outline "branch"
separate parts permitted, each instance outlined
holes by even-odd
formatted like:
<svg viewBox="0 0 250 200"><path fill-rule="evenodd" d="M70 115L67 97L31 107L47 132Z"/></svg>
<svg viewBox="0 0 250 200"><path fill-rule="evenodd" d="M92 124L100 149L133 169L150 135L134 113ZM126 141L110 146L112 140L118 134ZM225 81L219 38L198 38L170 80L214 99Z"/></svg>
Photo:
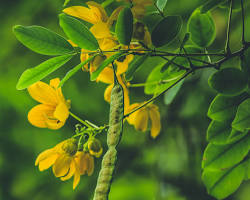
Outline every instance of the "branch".
<svg viewBox="0 0 250 200"><path fill-rule="evenodd" d="M230 0L230 6L228 20L227 36L225 47L225 51L227 55L230 54L231 54L230 45L229 47L230 37L231 22L232 16L233 0Z"/></svg>
<svg viewBox="0 0 250 200"><path fill-rule="evenodd" d="M188 76L190 74L194 72L194 70L191 70L189 71L183 75L180 79L169 87L170 88L165 89L165 90L154 97L153 97L143 104L130 112L128 114L124 115L124 118L128 117L130 115L140 109L144 107L155 100L156 99L163 94L169 90L177 84L182 80Z"/></svg>

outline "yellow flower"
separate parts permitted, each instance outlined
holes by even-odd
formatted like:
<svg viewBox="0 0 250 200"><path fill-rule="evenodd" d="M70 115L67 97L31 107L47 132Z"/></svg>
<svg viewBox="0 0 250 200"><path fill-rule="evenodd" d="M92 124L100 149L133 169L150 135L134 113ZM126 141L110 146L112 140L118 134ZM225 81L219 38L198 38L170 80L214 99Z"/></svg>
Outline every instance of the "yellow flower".
<svg viewBox="0 0 250 200"><path fill-rule="evenodd" d="M134 25L134 27L133 38L139 41L142 41L146 46L150 46L152 43L150 34L147 28L144 24L140 22L136 22ZM139 46L140 48L142 47L140 46Z"/></svg>
<svg viewBox="0 0 250 200"><path fill-rule="evenodd" d="M80 173L81 175L88 174L86 175L91 176L93 174L94 168L94 158L90 153L82 151L78 151L76 155L76 162L79 167Z"/></svg>
<svg viewBox="0 0 250 200"><path fill-rule="evenodd" d="M129 101L130 103L129 96L129 91L125 83L121 77L122 76L117 76L118 81L121 85L123 87L124 97L124 112L128 112L127 111L129 107ZM113 87L114 84L113 83L111 84L105 89L104 96L105 101L109 102L110 104L111 96L111 91Z"/></svg>
<svg viewBox="0 0 250 200"><path fill-rule="evenodd" d="M108 19L108 17L105 10L101 7L101 5L93 1L86 2L87 6L88 4L88 8L83 6L75 6L69 7L63 10L63 12L69 15L79 18L92 24L96 24L100 22L106 22Z"/></svg>
<svg viewBox="0 0 250 200"><path fill-rule="evenodd" d="M118 47L120 45L115 38L111 35L110 30L111 27L118 16L123 7L122 6L115 9L108 18L106 11L102 8L100 4L90 1L86 3L89 7L78 6L74 6L64 9L63 12L69 15L77 17L94 25L89 29L97 39L101 50L104 51L110 51ZM96 80L99 81L110 84L113 83L113 72L111 66L107 66L100 74ZM133 58L133 55L129 55L124 57L123 61L114 61L117 65L117 73L120 74L124 73L127 70L129 62L131 62ZM90 73L94 72L102 61L98 55L95 59L90 62L90 70L89 68ZM87 50L82 49L81 58L81 63L90 57L89 56L86 51ZM115 53L104 53L104 57L108 58ZM88 65L84 65L84 69L88 70Z"/></svg>
<svg viewBox="0 0 250 200"><path fill-rule="evenodd" d="M69 15L79 18L92 24L94 25L90 28L90 30L97 39L107 38L112 37L111 32L110 34L110 29L113 24L114 21L117 17L122 7L118 7L118 8L114 10L110 17L108 18L107 14L103 7L99 4L93 1L86 2L87 6L88 4L88 9L87 7L79 6L74 6L64 9L63 12Z"/></svg>
<svg viewBox="0 0 250 200"><path fill-rule="evenodd" d="M155 138L159 135L161 128L160 118L160 114L157 106L153 104L151 104L142 108L130 115L127 119L128 123L135 126L135 129L140 131L145 132L146 131L148 127L148 122L150 117L151 123L151 137ZM138 104L140 103L136 103L129 106L128 113L138 107L144 103Z"/></svg>
<svg viewBox="0 0 250 200"><path fill-rule="evenodd" d="M140 19L142 19L145 14L146 10L146 6L149 6L153 4L153 1L151 0L124 0L130 3L132 3L133 7L132 8L132 12L135 18ZM122 0L116 0L119 2Z"/></svg>
<svg viewBox="0 0 250 200"><path fill-rule="evenodd" d="M42 128L57 129L61 128L64 124L69 115L70 101L66 101L62 93L61 88L57 88L60 82L60 78L55 78L50 81L50 85L47 84L43 82L39 81L28 88L28 91L31 97L40 103L42 103L34 107L29 111L28 115L28 119L31 124L37 127Z"/></svg>
<svg viewBox="0 0 250 200"><path fill-rule="evenodd" d="M73 139L68 139L58 144L54 147L50 149L46 150L39 154L35 162L36 167L38 165L40 171L43 171L53 166L52 169L55 176L60 178L63 181L67 180L74 176L73 185L74 190L78 184L80 180L80 176L86 173L90 176L93 172L94 168L94 160L92 156L88 153L80 151L77 151L77 140Z"/></svg>
<svg viewBox="0 0 250 200"><path fill-rule="evenodd" d="M124 59L119 61L119 59L115 61L115 62L117 66L117 74L119 75L127 71L129 63L133 60L134 56L135 55L129 54L131 55L127 55Z"/></svg>

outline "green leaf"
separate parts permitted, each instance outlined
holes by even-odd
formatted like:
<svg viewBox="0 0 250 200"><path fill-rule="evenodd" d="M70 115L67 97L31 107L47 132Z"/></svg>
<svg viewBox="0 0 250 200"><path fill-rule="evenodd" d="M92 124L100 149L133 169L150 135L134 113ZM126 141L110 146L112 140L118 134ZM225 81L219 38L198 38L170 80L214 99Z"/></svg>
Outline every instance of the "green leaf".
<svg viewBox="0 0 250 200"><path fill-rule="evenodd" d="M207 0L205 4L201 7L201 13L205 13L214 8L215 8L222 3L228 0Z"/></svg>
<svg viewBox="0 0 250 200"><path fill-rule="evenodd" d="M215 171L213 170L204 170L202 175L202 179L206 187L209 194L218 199L223 199L225 198L237 190L243 180L245 176L245 162L239 164L232 167L232 168Z"/></svg>
<svg viewBox="0 0 250 200"><path fill-rule="evenodd" d="M60 56L49 59L46 61L33 68L25 70L20 77L16 87L19 90L25 89L34 83L41 80L42 79L59 68L67 62L74 56L72 55L62 55L64 56Z"/></svg>
<svg viewBox="0 0 250 200"><path fill-rule="evenodd" d="M186 70L180 70L179 68L172 65L168 67L168 69L163 72L165 73L161 73L161 69L166 63L167 62L162 62L164 63L161 63L152 70L148 77L146 81L146 85L144 91L147 94L156 94L160 93L168 88L173 84L176 82L185 74Z"/></svg>
<svg viewBox="0 0 250 200"><path fill-rule="evenodd" d="M38 53L46 55L60 55L69 54L74 52L74 49L68 41L61 36L43 27L39 26L25 26L17 25L13 27L13 31L16 37L22 44L30 49L35 52Z"/></svg>
<svg viewBox="0 0 250 200"><path fill-rule="evenodd" d="M164 9L166 5L168 0L157 0L156 3L157 8L158 7L161 12L163 12Z"/></svg>
<svg viewBox="0 0 250 200"><path fill-rule="evenodd" d="M68 16L64 14L60 14L59 17L59 21L60 25L64 31L71 41L78 45L81 48L92 51L97 50L99 47L99 45L96 39L86 26L82 23L76 19L72 17Z"/></svg>
<svg viewBox="0 0 250 200"><path fill-rule="evenodd" d="M247 134L248 131L246 131L242 132L237 130L233 128L232 128L231 132L228 138L228 143L230 143L232 141L236 141L243 137Z"/></svg>
<svg viewBox="0 0 250 200"><path fill-rule="evenodd" d="M238 69L234 68L226 68L221 70L220 70L211 75L208 81L210 87L214 89L218 92L224 95L226 95L233 96L238 95L244 91L246 89L247 85L247 75Z"/></svg>
<svg viewBox="0 0 250 200"><path fill-rule="evenodd" d="M166 105L170 105L174 99L181 88L184 82L184 80L183 80L178 83L172 88L167 91L164 96L164 102Z"/></svg>
<svg viewBox="0 0 250 200"><path fill-rule="evenodd" d="M244 159L244 157L248 154L250 147L250 136L249 134L237 141L231 144L221 145L209 144L205 150L203 157L202 166L203 168L217 170L231 167Z"/></svg>
<svg viewBox="0 0 250 200"><path fill-rule="evenodd" d="M250 178L250 158L248 158L248 159L245 163L245 172L246 170L245 180L249 180Z"/></svg>
<svg viewBox="0 0 250 200"><path fill-rule="evenodd" d="M136 56L129 64L128 70L126 72L126 78L128 81L132 80L134 73L138 70L139 70L140 67L142 67L142 65L148 57L148 54L146 54L142 56Z"/></svg>
<svg viewBox="0 0 250 200"><path fill-rule="evenodd" d="M101 66L98 66L97 70L92 73L90 79L92 80L90 81L95 81L104 68L119 58L123 56L125 56L124 52L119 52L111 56L103 62L99 65Z"/></svg>
<svg viewBox="0 0 250 200"><path fill-rule="evenodd" d="M150 33L152 33L153 30L158 23L162 20L162 16L158 13L153 13L145 15L143 19L142 20L142 21L147 27Z"/></svg>
<svg viewBox="0 0 250 200"><path fill-rule="evenodd" d="M220 122L216 121L212 121L209 126L207 130L207 140L212 143L215 144L229 144L235 142L240 139L244 136L247 134L231 128L231 121L226 121Z"/></svg>
<svg viewBox="0 0 250 200"><path fill-rule="evenodd" d="M92 56L90 57L86 60L82 62L69 71L68 71L64 77L60 82L59 86L57 87L62 87L65 82L70 78L85 65L89 63L89 62L95 58L95 56Z"/></svg>
<svg viewBox="0 0 250 200"><path fill-rule="evenodd" d="M126 7L121 11L120 12L117 21L116 25L115 30L116 35L120 44L127 45L129 45L131 41L133 33L133 15L130 8Z"/></svg>
<svg viewBox="0 0 250 200"><path fill-rule="evenodd" d="M197 45L201 47L206 47L210 46L213 42L215 38L216 34L214 21L213 20L209 12L202 15L199 9L196 9L189 18L187 26L188 28L188 32L190 32L191 36L191 40Z"/></svg>
<svg viewBox="0 0 250 200"><path fill-rule="evenodd" d="M212 119L218 121L224 121L231 120L234 118L237 111L237 109L238 105L248 97L247 93L243 93L242 95L236 96L231 97L225 96L218 94L214 99L210 105L207 115Z"/></svg>
<svg viewBox="0 0 250 200"><path fill-rule="evenodd" d="M230 135L231 131L231 123L229 122L224 122L212 121L209 126L207 130L207 140L212 143L215 144L226 144Z"/></svg>
<svg viewBox="0 0 250 200"><path fill-rule="evenodd" d="M245 51L244 52L244 53L241 58L241 67L243 72L247 74L245 75L247 75L249 80L250 80L250 48L249 48Z"/></svg>
<svg viewBox="0 0 250 200"><path fill-rule="evenodd" d="M173 40L174 40L180 31L182 26L182 18L179 16L167 16L158 23L155 27L152 32L151 37L152 42L155 47L160 47L167 44Z"/></svg>
<svg viewBox="0 0 250 200"><path fill-rule="evenodd" d="M250 129L250 98L248 98L248 99L241 103L238 108L235 119L234 119L232 123L232 127L236 129L237 130L241 131L245 131L246 129Z"/></svg>

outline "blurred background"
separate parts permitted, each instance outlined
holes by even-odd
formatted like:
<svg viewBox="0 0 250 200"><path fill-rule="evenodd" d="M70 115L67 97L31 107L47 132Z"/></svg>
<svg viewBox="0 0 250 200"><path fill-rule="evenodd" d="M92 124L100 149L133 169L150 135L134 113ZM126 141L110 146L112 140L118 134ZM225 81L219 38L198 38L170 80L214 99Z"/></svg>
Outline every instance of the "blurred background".
<svg viewBox="0 0 250 200"><path fill-rule="evenodd" d="M51 169L41 172L34 165L37 155L41 152L72 136L76 122L72 117L68 119L65 126L55 131L33 127L27 120L27 113L36 103L28 94L26 90L17 91L15 86L20 75L25 69L36 66L49 57L37 54L29 50L16 40L11 28L16 24L27 25L38 25L43 26L63 35L58 23L58 15L63 8L64 0L1 0L0 13L1 24L0 33L0 164L0 200L49 200L62 199L88 200L92 198L100 166L101 159L95 159L95 173L90 177L82 176L81 181L74 192L72 188L73 179L63 182L53 176ZM209 76L213 71L208 69L199 72L187 79L171 105L165 105L164 96L154 103L160 107L162 130L160 135L154 140L149 137L150 131L144 133L135 131L134 127L125 123L123 137L118 149L118 162L110 196L110 200L214 200L207 193L201 179L201 164L202 154L206 146L206 130L210 120L205 116L210 102L216 94L208 87L207 80ZM89 82L89 73L79 72L63 86L63 92L66 99L71 99L72 105L72 112L98 125L107 124L108 118L109 104L104 101L103 94L107 85L101 83ZM198 0L169 0L166 11L167 15L178 14L182 16L185 23L194 9L204 1ZM217 9L212 12L216 25L217 37L209 51L213 52L224 49L225 40L227 9ZM231 46L234 50L240 48L240 12L233 12L232 39ZM140 83L146 80L148 74L160 60L154 58L149 60L136 76L136 82ZM238 191L226 199L231 200L247 200L250 195L250 182L244 182ZM79 58L75 58L43 81L47 82L54 77L63 77L67 71L79 62ZM138 88L130 91L131 103L143 101L151 97L143 94L143 88ZM250 11L249 6L246 10L247 36L250 41ZM104 133L100 138L106 150L105 137ZM238 64L237 59L227 65ZM77 5L81 5L83 1L74 1ZM185 24L182 29L184 33L186 29ZM170 48L175 44L170 44Z"/></svg>

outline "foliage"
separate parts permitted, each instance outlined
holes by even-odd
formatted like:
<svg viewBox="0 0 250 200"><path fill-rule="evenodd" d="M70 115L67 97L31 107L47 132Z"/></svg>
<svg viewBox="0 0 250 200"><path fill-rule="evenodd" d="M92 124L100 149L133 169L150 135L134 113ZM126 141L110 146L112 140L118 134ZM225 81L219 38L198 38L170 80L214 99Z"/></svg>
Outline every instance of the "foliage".
<svg viewBox="0 0 250 200"><path fill-rule="evenodd" d="M250 81L249 72L250 63L248 58L250 44L247 40L246 13L248 2L244 1L216 1L211 0L201 3L201 7L195 5L186 13L176 12L171 5L171 1L125 1L86 2L82 4L74 0L65 2L66 9L59 16L59 24L69 40L46 28L39 26L14 26L13 31L19 41L35 52L46 55L56 56L45 61L33 68L25 70L19 79L16 88L20 90L33 87L41 80L61 73L55 71L60 68L66 74L58 87L52 87L53 95L48 92L48 98L62 98L61 87L65 88L69 87L68 92L73 93L73 87L81 69L90 73L90 80L82 80L86 85L95 84L89 81L96 81L110 84L105 91L105 100L115 99L113 93L117 78L125 99L119 104L124 110L124 115L111 119L117 123L107 125L97 126L87 120L82 120L70 111L70 115L82 125L76 125L75 134L66 136L78 140L74 144L74 152L71 145L62 147L58 150L61 155L61 166L58 160L46 161L47 165L53 165L54 176L66 176L60 180L67 180L74 175L74 189L83 174L94 166L77 171L83 164L70 164L77 163L80 158L76 152L91 156L99 157L102 152L101 143L95 137L103 138L102 133L109 127L109 133L114 133L113 139L121 134L122 130L112 132L115 125L124 122L128 129L133 130L126 123L133 126L139 131L146 131L151 129L151 137L155 138L156 147L151 147L154 154L147 152L146 142L126 133L121 141L121 153L118 158L118 162L128 162L123 160L132 143L133 156L146 154L141 165L148 163L158 163L158 169L167 170L160 161L168 156L162 153L165 144L162 140L166 137L160 131L169 134L172 129L161 125L160 121L166 120L166 105L173 105L176 110L181 113L175 125L186 127L192 120L188 118L200 116L200 109L205 108L202 104L202 99L207 101L206 91L200 90L195 94L194 88L199 87L189 82L201 78L207 69L213 72L208 79L208 85L217 93L208 110L207 115L212 121L207 130L207 139L209 143L205 149L202 162L202 179L208 193L217 199L224 199L233 194L240 186L242 182L249 179L249 155L250 143L249 130L250 118L249 85ZM215 30L217 21L214 11L227 12L228 16L225 47L217 46L219 30ZM82 94L77 93L78 104L72 104L72 108L91 116L95 119L101 108L97 102L91 108L90 100L91 89L86 92L87 100L85 104L90 105L83 109ZM238 15L243 23L239 25L241 32L241 45L238 49L233 47L233 35L232 24ZM153 95L150 99L141 103L129 104L134 91L138 87L144 87L144 92L142 96ZM47 120L59 120L64 113L60 101L49 115ZM182 139L175 139L189 146L179 145L186 151L192 147L190 139L181 134ZM165 93L164 105L159 104L160 110L153 102ZM116 166L116 152L112 156L112 171ZM111 100L111 117L117 105ZM188 106L182 108L176 103L184 101ZM108 196L111 181L107 181L107 191L104 195ZM106 123L102 116L95 120L99 123ZM170 146L173 152L181 151L174 145ZM182 199L176 191L173 199ZM66 64L76 66L70 69L62 66ZM174 160L180 159L181 155L176 152ZM158 161L154 160L151 155L159 155ZM80 64L73 59L80 56ZM138 94L134 94L136 100L141 100ZM204 136L195 136L204 142ZM49 109L51 105L48 100L45 104ZM99 95L103 88L95 89ZM185 95L182 101L177 97L181 95ZM112 180L113 172L109 174L109 180ZM135 82L143 79L147 81L141 83ZM172 131L177 133L179 129L175 127ZM126 153L122 152L124 144L126 148ZM25 110L20 106L21 114ZM42 164L39 159L39 170ZM38 116L34 116L33 120L37 120ZM37 89L36 94L42 92ZM184 123L185 117L189 120ZM190 16L187 20L185 14ZM151 124L147 126L150 118ZM150 146L154 144L149 140ZM152 130L157 130L153 135ZM114 186L119 188L114 181ZM27 60L24 64L30 64ZM171 170L177 170L176 166ZM85 159L84 163L90 162ZM113 192L111 187L111 198ZM158 198L163 199L164 195Z"/></svg>

